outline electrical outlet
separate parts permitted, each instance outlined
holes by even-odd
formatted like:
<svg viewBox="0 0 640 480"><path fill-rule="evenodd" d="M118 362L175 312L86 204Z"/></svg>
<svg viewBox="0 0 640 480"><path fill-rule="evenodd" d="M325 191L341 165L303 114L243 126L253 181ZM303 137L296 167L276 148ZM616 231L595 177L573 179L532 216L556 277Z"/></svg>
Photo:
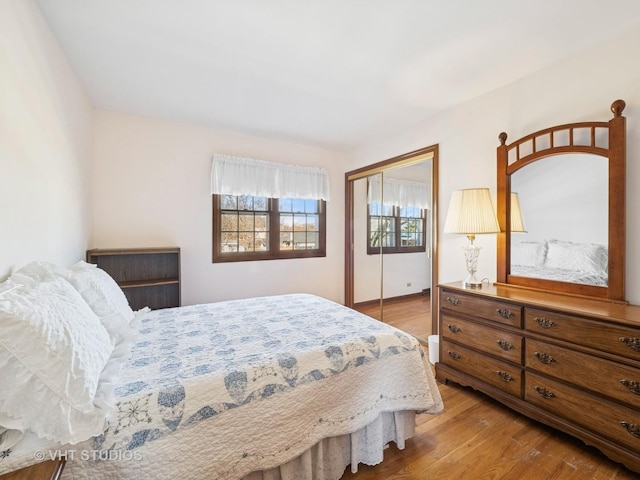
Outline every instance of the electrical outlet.
<svg viewBox="0 0 640 480"><path fill-rule="evenodd" d="M407 287L411 287L411 282L407 282L406 285Z"/></svg>

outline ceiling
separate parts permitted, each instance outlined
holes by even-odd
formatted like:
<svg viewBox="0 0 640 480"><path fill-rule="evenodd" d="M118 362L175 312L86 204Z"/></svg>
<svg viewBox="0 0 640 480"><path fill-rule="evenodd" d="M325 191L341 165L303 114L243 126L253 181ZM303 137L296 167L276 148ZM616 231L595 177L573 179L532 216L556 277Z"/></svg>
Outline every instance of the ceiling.
<svg viewBox="0 0 640 480"><path fill-rule="evenodd" d="M350 149L414 125L438 112L488 92L601 43L640 24L640 0L328 0L35 0L87 91L95 107L338 149Z"/></svg>

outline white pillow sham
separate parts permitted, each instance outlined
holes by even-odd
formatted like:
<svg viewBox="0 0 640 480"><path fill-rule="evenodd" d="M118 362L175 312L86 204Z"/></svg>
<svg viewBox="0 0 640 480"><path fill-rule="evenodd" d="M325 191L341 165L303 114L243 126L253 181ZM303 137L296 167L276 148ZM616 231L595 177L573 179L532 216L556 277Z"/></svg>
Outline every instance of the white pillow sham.
<svg viewBox="0 0 640 480"><path fill-rule="evenodd" d="M45 280L53 276L60 276L73 285L100 320L109 333L115 345L129 334L129 322L134 318L134 313L121 289L109 274L95 265L80 261L68 268L61 267L47 262L33 262L21 268L9 277L16 283L26 283Z"/></svg>
<svg viewBox="0 0 640 480"><path fill-rule="evenodd" d="M544 263L547 251L547 247L546 242L529 242L526 241L522 242L514 242L512 246L511 257L511 265L519 265L529 267L541 267Z"/></svg>
<svg viewBox="0 0 640 480"><path fill-rule="evenodd" d="M70 275L66 278L74 286L104 324L108 331L120 333L121 329L126 328L134 317L134 313L129 304L122 290L110 275L95 265L80 260L69 268Z"/></svg>
<svg viewBox="0 0 640 480"><path fill-rule="evenodd" d="M597 244L587 244L556 240L550 240L548 244L547 259L546 257L545 267L549 268L569 270L579 272L584 272L599 275L606 275L608 259L607 258L607 250L605 246Z"/></svg>
<svg viewBox="0 0 640 480"><path fill-rule="evenodd" d="M22 431L29 429L42 438L63 443L76 443L98 434L103 430L105 418L110 409L107 398L112 388L108 381L102 386L100 380L114 348L109 335L97 317L75 289L62 277L51 277L47 279L17 285L10 279L5 282L7 288L0 289L0 411L15 421L13 427L20 425Z"/></svg>

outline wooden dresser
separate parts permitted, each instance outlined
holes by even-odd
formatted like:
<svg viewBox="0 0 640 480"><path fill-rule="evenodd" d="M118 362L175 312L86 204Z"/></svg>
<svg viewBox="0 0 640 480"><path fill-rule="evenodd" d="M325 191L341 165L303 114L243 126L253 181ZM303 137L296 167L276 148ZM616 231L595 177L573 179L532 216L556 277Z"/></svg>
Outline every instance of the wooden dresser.
<svg viewBox="0 0 640 480"><path fill-rule="evenodd" d="M543 423L573 435L636 472L640 472L640 307L587 299L500 285L488 285L479 290L464 289L460 283L439 285L439 303L440 361L436 366L436 377L441 382L452 381L479 390L519 412Z"/></svg>

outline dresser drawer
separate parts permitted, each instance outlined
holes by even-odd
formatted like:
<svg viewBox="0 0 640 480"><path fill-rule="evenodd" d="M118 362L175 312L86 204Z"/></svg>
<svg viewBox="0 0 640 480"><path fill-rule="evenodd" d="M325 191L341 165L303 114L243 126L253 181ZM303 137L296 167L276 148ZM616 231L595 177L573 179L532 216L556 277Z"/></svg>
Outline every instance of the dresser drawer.
<svg viewBox="0 0 640 480"><path fill-rule="evenodd" d="M539 333L551 337L634 359L640 360L640 330L619 326L579 317L539 309L525 308L525 327L527 331Z"/></svg>
<svg viewBox="0 0 640 480"><path fill-rule="evenodd" d="M512 362L521 365L523 360L523 336L503 331L499 329L490 328L485 325L454 317L444 313L441 316L441 328L442 336L455 341Z"/></svg>
<svg viewBox="0 0 640 480"><path fill-rule="evenodd" d="M441 346L441 356L440 361L458 370L473 376L482 381L517 397L521 397L522 373L522 369L518 367L461 346L455 344L443 339Z"/></svg>
<svg viewBox="0 0 640 480"><path fill-rule="evenodd" d="M525 400L555 415L569 420L574 423L635 451L640 453L640 412L608 401L599 399L562 383L528 372L525 375Z"/></svg>
<svg viewBox="0 0 640 480"><path fill-rule="evenodd" d="M504 324L521 328L522 324L522 308L520 305L507 302L496 301L475 295L467 295L449 290L440 290L440 305L442 309L452 312L456 312L498 322Z"/></svg>
<svg viewBox="0 0 640 480"><path fill-rule="evenodd" d="M547 344L536 340L526 339L525 367L538 371L599 394L627 404L633 407L640 407L640 369L618 364L617 363L561 347Z"/></svg>

